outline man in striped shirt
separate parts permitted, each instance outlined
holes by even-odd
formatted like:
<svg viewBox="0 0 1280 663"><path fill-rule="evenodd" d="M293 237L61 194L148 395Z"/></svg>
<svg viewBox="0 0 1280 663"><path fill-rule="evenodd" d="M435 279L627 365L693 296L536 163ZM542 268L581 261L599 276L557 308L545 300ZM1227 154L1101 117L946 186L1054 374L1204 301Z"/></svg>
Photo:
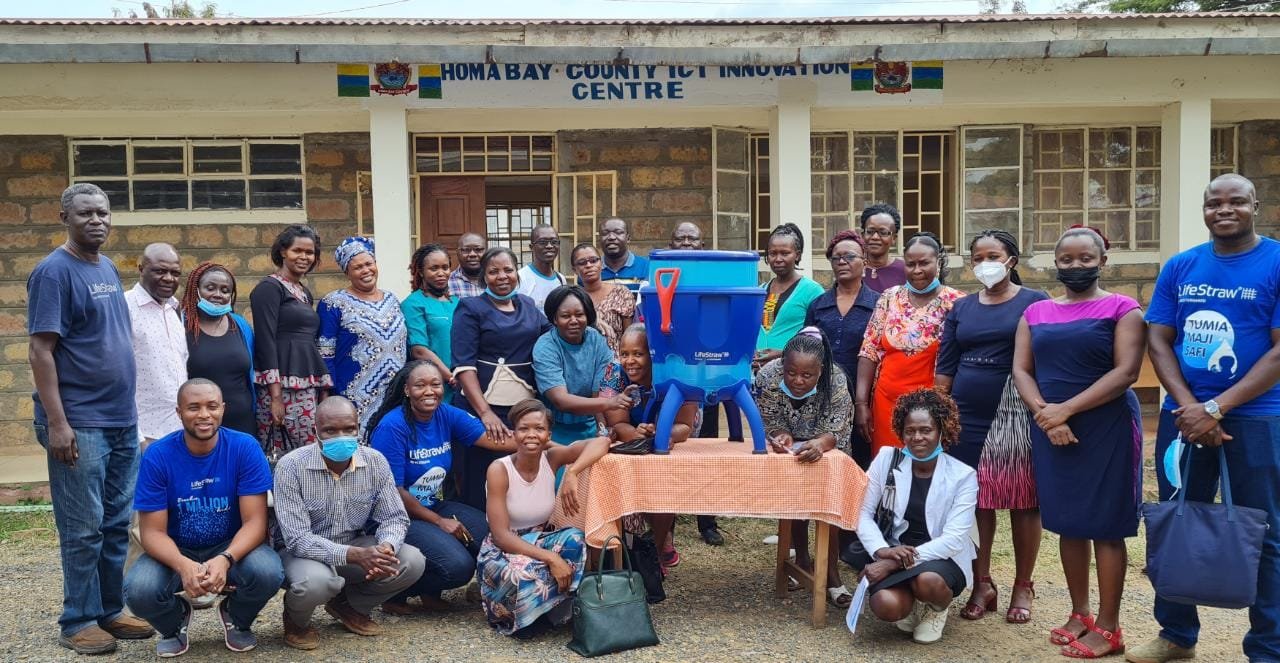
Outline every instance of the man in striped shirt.
<svg viewBox="0 0 1280 663"><path fill-rule="evenodd" d="M386 459L374 449L358 446L359 422L356 407L344 397L336 396L324 400L315 411L318 443L295 449L279 461L275 470L274 504L283 546L280 552L285 571L284 631L286 644L299 649L316 649L320 636L310 624L312 613L321 605L350 632L365 636L377 635L381 629L369 616L373 608L411 586L422 575L426 563L420 551L403 542L409 521ZM373 535L365 535L365 527L371 520L379 525Z"/></svg>

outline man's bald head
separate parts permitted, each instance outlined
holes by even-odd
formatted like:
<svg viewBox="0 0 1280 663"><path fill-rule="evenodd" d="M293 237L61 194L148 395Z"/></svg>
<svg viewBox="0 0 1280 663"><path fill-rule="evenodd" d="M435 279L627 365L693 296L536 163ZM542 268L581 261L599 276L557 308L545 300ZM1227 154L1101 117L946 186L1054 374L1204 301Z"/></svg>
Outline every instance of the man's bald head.
<svg viewBox="0 0 1280 663"><path fill-rule="evenodd" d="M315 420L318 439L325 440L345 436L359 437L359 418L357 408L351 401L343 396L331 396L320 402L316 409Z"/></svg>
<svg viewBox="0 0 1280 663"><path fill-rule="evenodd" d="M158 303L167 301L176 294L181 276L181 267L179 255L172 245L160 242L146 245L139 261L140 284Z"/></svg>
<svg viewBox="0 0 1280 663"><path fill-rule="evenodd" d="M1238 186L1243 188L1251 199L1256 200L1256 188L1252 181L1245 177L1236 173L1225 173L1213 179L1206 188L1204 194L1207 200L1215 189L1233 188Z"/></svg>

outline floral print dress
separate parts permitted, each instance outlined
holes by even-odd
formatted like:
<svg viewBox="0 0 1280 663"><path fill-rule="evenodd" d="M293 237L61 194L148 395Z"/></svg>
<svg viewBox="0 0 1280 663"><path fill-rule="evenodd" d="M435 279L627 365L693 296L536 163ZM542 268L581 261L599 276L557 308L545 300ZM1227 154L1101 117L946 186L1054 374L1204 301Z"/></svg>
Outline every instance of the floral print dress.
<svg viewBox="0 0 1280 663"><path fill-rule="evenodd" d="M884 447L902 448L902 444L892 427L892 412L898 397L915 389L933 385L936 360L946 317L956 300L964 296L963 292L947 286L939 286L939 293L921 308L911 302L910 293L903 285L889 288L881 295L866 329L860 356L876 362L878 366L872 397L872 458Z"/></svg>

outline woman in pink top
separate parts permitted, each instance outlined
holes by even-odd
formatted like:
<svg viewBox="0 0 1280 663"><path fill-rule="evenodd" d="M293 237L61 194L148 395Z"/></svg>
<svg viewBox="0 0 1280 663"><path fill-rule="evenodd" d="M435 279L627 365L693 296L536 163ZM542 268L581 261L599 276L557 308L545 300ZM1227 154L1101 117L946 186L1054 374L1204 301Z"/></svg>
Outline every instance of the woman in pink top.
<svg viewBox="0 0 1280 663"><path fill-rule="evenodd" d="M551 444L551 415L543 403L530 399L515 404L507 414L513 429L517 452L492 462L487 471L487 514L491 532L481 547L477 563L483 605L488 621L499 633L525 638L536 635L535 622L561 624L570 620L570 604L565 602L581 580L586 554L585 534L577 528L552 530L547 522L555 506L555 472L568 464L560 489L567 516L577 513L576 487L578 474L608 452L609 438L599 437L565 446Z"/></svg>

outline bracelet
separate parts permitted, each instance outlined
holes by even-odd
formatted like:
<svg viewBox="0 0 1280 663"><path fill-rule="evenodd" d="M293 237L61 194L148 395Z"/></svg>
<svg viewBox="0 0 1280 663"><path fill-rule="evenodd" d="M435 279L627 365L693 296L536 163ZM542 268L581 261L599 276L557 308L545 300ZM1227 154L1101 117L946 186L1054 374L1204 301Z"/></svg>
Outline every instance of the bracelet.
<svg viewBox="0 0 1280 663"><path fill-rule="evenodd" d="M216 556L223 557L228 561L229 567L234 565L236 561L234 557L231 553L227 551L223 551Z"/></svg>

